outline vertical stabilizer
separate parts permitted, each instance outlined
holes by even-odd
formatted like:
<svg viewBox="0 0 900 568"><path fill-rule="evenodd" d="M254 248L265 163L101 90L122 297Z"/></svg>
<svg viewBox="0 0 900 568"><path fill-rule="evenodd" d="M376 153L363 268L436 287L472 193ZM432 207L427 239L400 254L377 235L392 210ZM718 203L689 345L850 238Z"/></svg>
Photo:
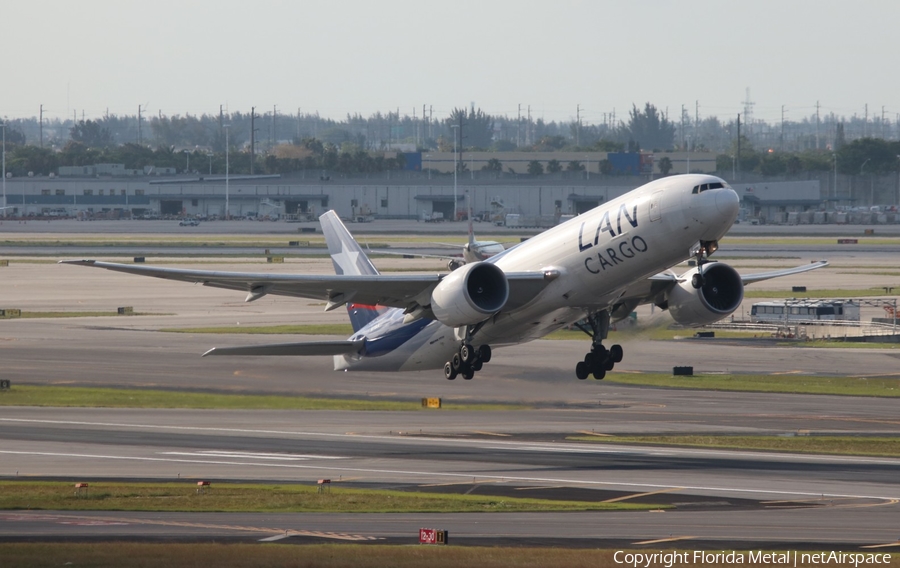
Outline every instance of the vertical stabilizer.
<svg viewBox="0 0 900 568"><path fill-rule="evenodd" d="M365 254L363 250L355 240L337 215L332 209L319 217L328 250L333 262L336 275L375 275L380 274Z"/></svg>
<svg viewBox="0 0 900 568"><path fill-rule="evenodd" d="M323 232L336 274L341 275L375 275L380 274L360 246L355 240L337 215L332 209L319 217ZM386 310L382 307L348 303L347 307L353 329L357 331L367 325Z"/></svg>

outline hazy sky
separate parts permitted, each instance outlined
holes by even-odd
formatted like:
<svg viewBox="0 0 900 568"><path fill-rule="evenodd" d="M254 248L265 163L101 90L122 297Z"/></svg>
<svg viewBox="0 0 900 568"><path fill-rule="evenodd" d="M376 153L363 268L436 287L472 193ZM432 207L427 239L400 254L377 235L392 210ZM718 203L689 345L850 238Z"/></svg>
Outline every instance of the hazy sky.
<svg viewBox="0 0 900 568"><path fill-rule="evenodd" d="M531 105L533 117L572 121L580 104L584 121L598 124L613 108L622 120L632 105L649 101L677 117L683 103L692 112L698 100L700 115L729 118L742 110L748 86L756 117L777 122L784 104L790 120L813 114L818 99L822 113L862 116L868 102L870 119L884 111L892 122L900 111L900 3L896 0L755 0L749 3L720 0L639 1L495 0L437 2L426 0L254 1L6 0L0 10L4 55L0 64L0 115L12 118L36 116L42 103L47 117L102 117L104 113L135 114L140 104L152 115L217 113L221 103L232 111L269 113L276 104L279 113L314 112L340 120L348 113L399 112L421 116L422 104L433 106L434 118L445 118L453 107L474 104L489 113L515 116L518 104Z"/></svg>

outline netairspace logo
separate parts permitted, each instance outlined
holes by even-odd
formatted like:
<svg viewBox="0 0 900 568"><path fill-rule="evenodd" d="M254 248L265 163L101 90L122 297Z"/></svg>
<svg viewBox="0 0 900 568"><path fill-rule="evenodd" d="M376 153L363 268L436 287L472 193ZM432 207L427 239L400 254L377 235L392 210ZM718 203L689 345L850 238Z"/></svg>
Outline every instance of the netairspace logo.
<svg viewBox="0 0 900 568"><path fill-rule="evenodd" d="M883 553L866 553L837 551L823 552L801 552L797 551L779 552L753 551L720 551L716 552L698 551L665 552L661 551L649 553L617 551L614 555L614 563L635 568L672 568L679 565L700 565L709 564L722 565L741 564L775 566L808 566L813 565L852 566L856 568L863 566L885 565L891 563L891 554Z"/></svg>

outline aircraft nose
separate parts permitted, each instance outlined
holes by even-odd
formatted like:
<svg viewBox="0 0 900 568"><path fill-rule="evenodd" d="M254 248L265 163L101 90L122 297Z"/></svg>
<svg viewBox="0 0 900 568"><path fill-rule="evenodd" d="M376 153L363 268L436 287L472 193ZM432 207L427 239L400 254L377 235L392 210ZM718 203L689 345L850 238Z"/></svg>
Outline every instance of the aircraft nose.
<svg viewBox="0 0 900 568"><path fill-rule="evenodd" d="M737 217L739 206L739 199L737 193L731 189L726 188L717 192L716 199L716 206L718 210L722 215L727 216L733 219Z"/></svg>

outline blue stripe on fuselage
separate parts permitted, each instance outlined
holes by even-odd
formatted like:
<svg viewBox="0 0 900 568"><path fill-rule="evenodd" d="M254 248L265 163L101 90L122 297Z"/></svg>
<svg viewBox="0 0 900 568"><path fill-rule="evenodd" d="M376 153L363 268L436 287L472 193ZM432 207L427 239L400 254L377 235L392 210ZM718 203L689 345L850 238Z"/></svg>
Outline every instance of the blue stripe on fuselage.
<svg viewBox="0 0 900 568"><path fill-rule="evenodd" d="M431 320L423 318L407 324L403 323L404 315L402 309L391 309L352 336L351 340L365 338L364 357L376 357L388 354L397 349L415 336L431 322Z"/></svg>

